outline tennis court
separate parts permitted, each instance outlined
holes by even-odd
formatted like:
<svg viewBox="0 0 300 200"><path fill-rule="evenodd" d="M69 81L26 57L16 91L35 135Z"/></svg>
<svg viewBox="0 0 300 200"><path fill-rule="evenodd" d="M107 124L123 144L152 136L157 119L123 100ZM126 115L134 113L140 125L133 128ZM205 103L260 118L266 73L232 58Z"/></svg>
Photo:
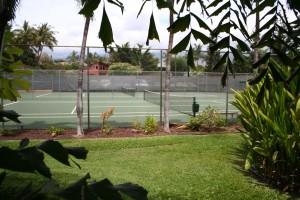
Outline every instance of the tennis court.
<svg viewBox="0 0 300 200"><path fill-rule="evenodd" d="M5 128L11 129L20 128L28 129L35 128L47 128L53 125L58 127L71 128L77 128L76 97L76 92L54 92L45 90L47 91L35 92L21 93L22 98L21 98L16 102L4 101L4 110L15 110L21 115L20 119L23 124L19 124L12 122L5 123ZM121 92L91 92L83 94L84 108L84 116L83 118L84 128L93 127L100 127L102 123L100 116L102 112L106 111L110 108L114 107L114 112L113 116L109 118L108 123L114 127L125 127L132 126L132 122L135 121L144 122L146 116L149 115L154 116L159 122L161 119L161 109L159 105L150 102L144 99L144 92L136 92L134 96L129 95ZM226 93L192 92L172 92L171 95L176 95L196 98L196 102L200 105L200 112L208 106L215 106L222 112L226 112ZM188 122L191 116L175 110L171 106L170 115L170 123L184 123ZM228 104L227 112L238 112L232 105ZM191 107L192 103L192 100L184 100L183 103ZM159 95L154 97L159 103L160 99ZM232 100L232 96L228 95L228 101ZM170 103L172 105L172 96ZM180 98L177 102L181 102Z"/></svg>

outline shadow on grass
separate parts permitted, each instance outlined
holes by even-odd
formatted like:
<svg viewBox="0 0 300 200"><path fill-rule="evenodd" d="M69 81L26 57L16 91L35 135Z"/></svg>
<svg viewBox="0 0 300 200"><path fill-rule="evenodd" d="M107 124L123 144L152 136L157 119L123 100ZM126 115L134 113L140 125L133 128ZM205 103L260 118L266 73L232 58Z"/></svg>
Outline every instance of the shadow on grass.
<svg viewBox="0 0 300 200"><path fill-rule="evenodd" d="M281 194L286 194L290 195L290 198L288 199L292 199L299 198L300 196L299 192L292 193L292 192L287 193L283 191L284 190L273 182L275 181L266 178L257 173L256 173L254 169L246 171L245 168L245 161L248 151L249 148L246 142L243 142L242 144L237 147L233 148L232 154L234 155L236 159L232 160L233 164L237 167L235 168L240 174L241 172L244 176L249 177L252 179L256 180L255 184L258 184L262 186L269 187L269 188L277 190Z"/></svg>
<svg viewBox="0 0 300 200"><path fill-rule="evenodd" d="M54 187L53 188L49 188L50 191L57 191L57 190L65 188L75 182L82 178L82 177L75 173L60 173L52 172L53 178L54 179L49 179L44 177L38 173L28 173L16 172L6 171L7 175L2 184L0 190L0 199L18 199L14 197L17 197L20 193L20 192L24 190L28 185L32 185L33 189L36 190L46 184L52 183ZM57 179L57 177L63 177L63 179L67 179L72 181L67 183L63 180Z"/></svg>

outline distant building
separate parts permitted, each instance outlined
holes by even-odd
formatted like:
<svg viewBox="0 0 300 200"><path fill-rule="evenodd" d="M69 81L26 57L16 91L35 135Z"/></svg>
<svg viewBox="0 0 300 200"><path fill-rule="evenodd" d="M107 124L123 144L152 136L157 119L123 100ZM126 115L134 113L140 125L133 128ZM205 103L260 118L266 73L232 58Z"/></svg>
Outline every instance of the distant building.
<svg viewBox="0 0 300 200"><path fill-rule="evenodd" d="M107 73L109 66L109 64L101 62L98 62L94 63L88 66L89 74L92 75L105 75ZM87 72L87 70L84 70L84 74L88 73Z"/></svg>

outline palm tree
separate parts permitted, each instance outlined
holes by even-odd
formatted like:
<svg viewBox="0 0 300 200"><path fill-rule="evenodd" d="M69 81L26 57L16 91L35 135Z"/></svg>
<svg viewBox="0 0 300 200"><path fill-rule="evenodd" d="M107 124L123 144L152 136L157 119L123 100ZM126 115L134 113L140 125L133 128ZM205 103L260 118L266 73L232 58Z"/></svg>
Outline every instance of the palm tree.
<svg viewBox="0 0 300 200"><path fill-rule="evenodd" d="M78 63L79 59L79 56L77 52L76 51L72 51L67 57L68 60L72 63Z"/></svg>
<svg viewBox="0 0 300 200"><path fill-rule="evenodd" d="M76 107L77 117L77 135L84 135L83 126L83 78L83 70L84 66L85 56L86 43L89 29L90 21L93 16L93 13L95 12L92 12L88 14L84 14L85 20L85 22L83 36L80 54L79 65L78 73L78 77L77 84L78 84L77 89L77 103ZM82 6L89 3L89 1L87 0L76 0L78 4L80 4Z"/></svg>
<svg viewBox="0 0 300 200"><path fill-rule="evenodd" d="M164 112L164 131L168 133L170 132L169 125L169 99L170 83L170 79L171 61L171 56L170 51L172 50L174 37L174 33L172 29L170 29L169 32L169 37L167 53L166 60L166 67L165 86L165 92L164 99L165 97ZM171 12L170 10L169 23L171 26L174 22L174 18L172 10ZM170 3L173 8L174 6L174 0L169 0L168 3Z"/></svg>
<svg viewBox="0 0 300 200"><path fill-rule="evenodd" d="M54 36L55 32L51 30L53 28L47 23L42 23L36 30L36 37L34 41L35 46L37 47L36 51L38 59L39 61L43 50L43 47L46 46L51 50L53 50L53 46L57 44L57 41L55 37Z"/></svg>
<svg viewBox="0 0 300 200"><path fill-rule="evenodd" d="M198 66L199 59L202 58L203 58L204 55L201 53L202 49L202 45L200 44L194 44L194 48L193 49L195 53L194 55L194 59L196 62L196 66Z"/></svg>
<svg viewBox="0 0 300 200"><path fill-rule="evenodd" d="M33 44L34 39L35 37L34 28L33 28L29 26L29 22L25 20L23 24L19 29L16 29L12 32L14 32L14 43L20 45L20 48L25 49L29 48L30 47L26 45L29 44Z"/></svg>
<svg viewBox="0 0 300 200"><path fill-rule="evenodd" d="M34 51L37 57L37 62L39 62L43 49L44 45L45 46L49 47L50 50L53 50L53 46L57 44L57 40L54 36L55 32L51 30L52 28L51 26L46 23L42 24L37 28L31 27L28 22L29 21L25 21L20 29L15 29L14 32L15 36L14 41L17 44L19 44L19 47L27 51L29 50Z"/></svg>

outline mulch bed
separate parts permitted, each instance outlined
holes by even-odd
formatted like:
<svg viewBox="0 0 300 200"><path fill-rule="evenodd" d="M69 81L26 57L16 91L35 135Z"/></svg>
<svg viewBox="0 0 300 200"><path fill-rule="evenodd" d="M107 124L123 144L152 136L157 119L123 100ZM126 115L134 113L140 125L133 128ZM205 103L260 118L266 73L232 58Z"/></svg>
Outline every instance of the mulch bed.
<svg viewBox="0 0 300 200"><path fill-rule="evenodd" d="M53 137L48 133L46 129L33 129L15 130L9 133L0 135L0 140L20 140L26 138L33 140L34 139L57 139L92 138L113 138L136 137L142 137L157 136L168 135L191 134L210 134L233 133L238 133L237 128L241 127L238 125L231 125L226 127L210 130L212 131L204 130L204 129L196 132L189 130L185 128L181 125L174 125L170 127L170 133L164 132L163 127L159 127L155 133L150 134L146 134L133 128L126 128L122 127L114 128L113 133L109 134L102 133L100 128L93 128L84 130L84 135L78 137L76 129L66 129L63 133Z"/></svg>

